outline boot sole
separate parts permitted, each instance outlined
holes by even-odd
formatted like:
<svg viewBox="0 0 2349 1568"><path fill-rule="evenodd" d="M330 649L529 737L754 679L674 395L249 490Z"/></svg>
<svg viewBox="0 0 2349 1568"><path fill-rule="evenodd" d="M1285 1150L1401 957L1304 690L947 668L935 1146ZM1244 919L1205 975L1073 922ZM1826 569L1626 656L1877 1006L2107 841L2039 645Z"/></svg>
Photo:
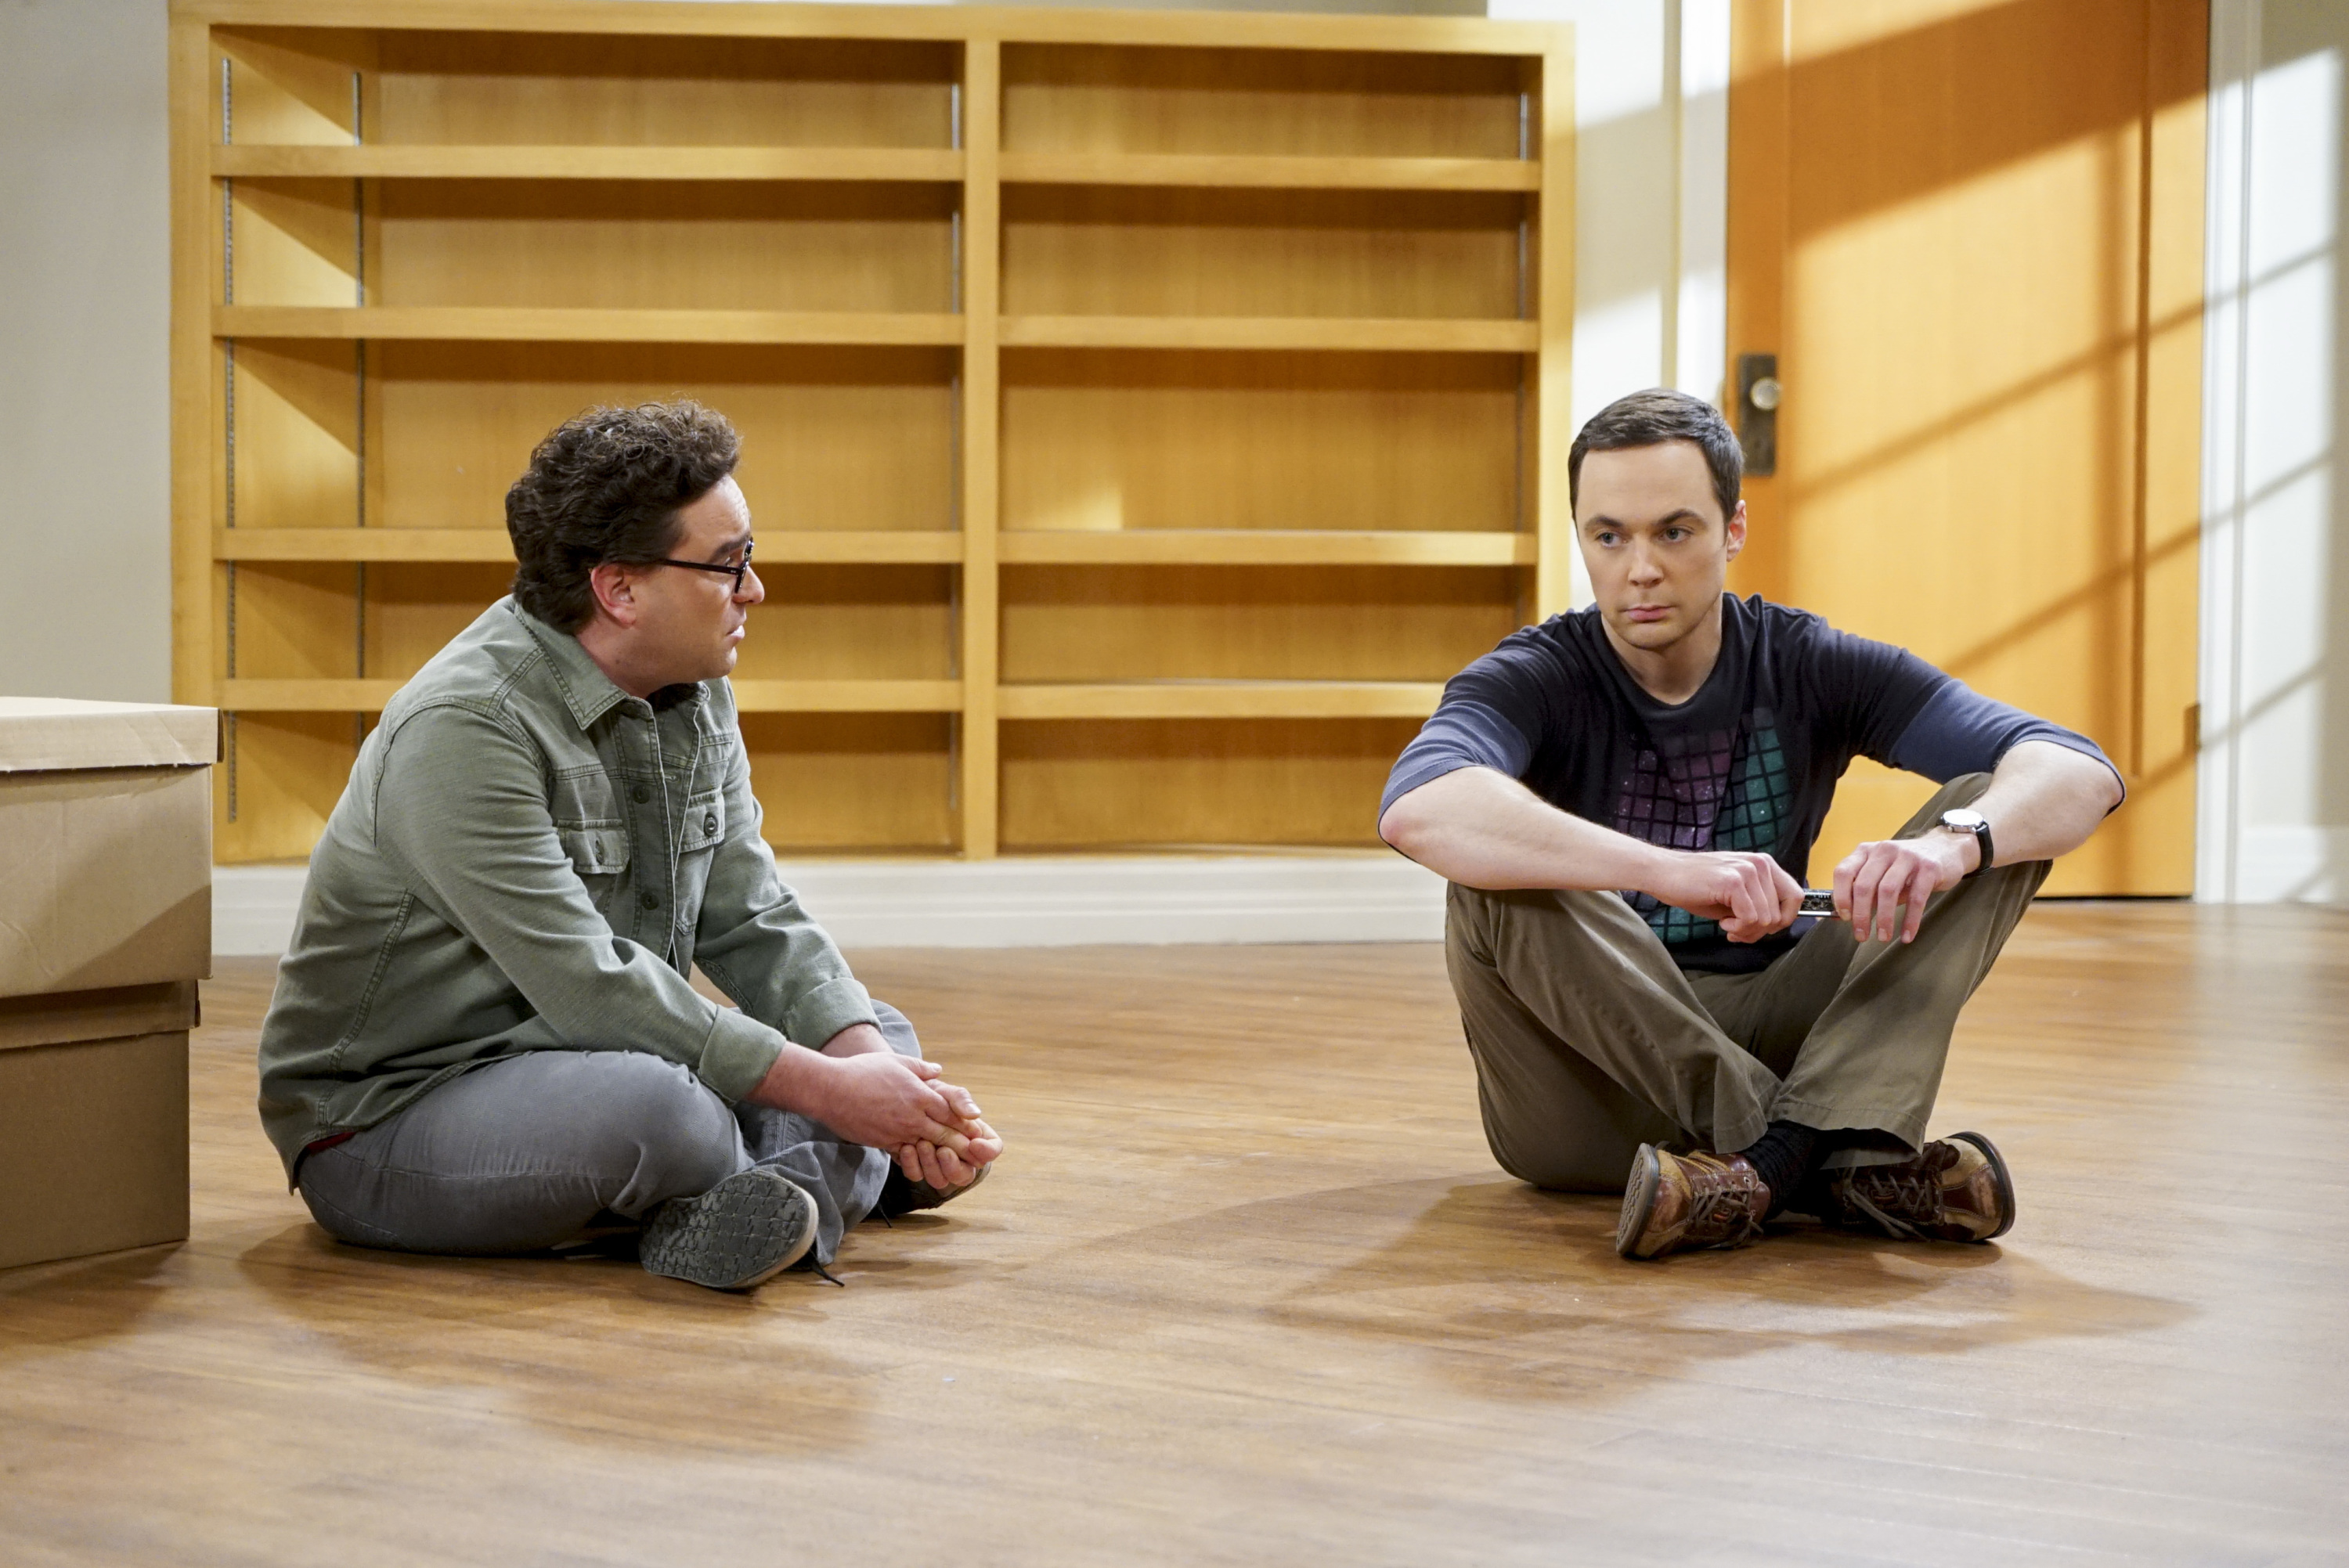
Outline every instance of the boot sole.
<svg viewBox="0 0 2349 1568"><path fill-rule="evenodd" d="M1634 1165L1629 1177L1616 1239L1616 1249L1620 1256L1630 1259L1638 1257L1632 1249L1647 1223L1661 1181L1661 1161L1653 1145L1642 1143L1635 1156Z"/></svg>
<svg viewBox="0 0 2349 1568"><path fill-rule="evenodd" d="M669 1201L646 1228L639 1244L639 1260L647 1272L721 1290L746 1290L764 1282L806 1255L815 1238L819 1214L812 1196L775 1171L761 1168L740 1172L697 1197Z"/></svg>
<svg viewBox="0 0 2349 1568"><path fill-rule="evenodd" d="M1987 1138L1976 1132L1963 1131L1951 1135L1949 1141L1961 1141L1972 1145L1985 1157L1992 1170L2003 1219L1997 1228L1980 1240L1986 1243L2004 1234L2013 1227L2016 1214L2014 1191L2009 1170L1999 1152Z"/></svg>

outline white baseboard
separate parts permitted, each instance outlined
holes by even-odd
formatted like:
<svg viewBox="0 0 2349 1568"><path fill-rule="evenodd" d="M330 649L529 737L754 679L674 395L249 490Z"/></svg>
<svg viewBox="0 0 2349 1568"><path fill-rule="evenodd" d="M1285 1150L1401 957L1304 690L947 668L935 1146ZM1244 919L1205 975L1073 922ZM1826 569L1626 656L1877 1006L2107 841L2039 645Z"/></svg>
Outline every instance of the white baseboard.
<svg viewBox="0 0 2349 1568"><path fill-rule="evenodd" d="M1441 940L1444 882L1396 854L1377 852L1310 856L1181 856L1013 858L975 862L911 860L785 862L782 876L843 947L918 946L999 947L1084 944L1319 943ZM217 867L214 884L214 950L222 955L283 954L290 940L305 868L273 865Z"/></svg>
<svg viewBox="0 0 2349 1568"><path fill-rule="evenodd" d="M2241 830L2238 848L2236 902L2247 903L2288 902L2349 903L2349 828L2312 826L2308 827L2247 827Z"/></svg>
<svg viewBox="0 0 2349 1568"><path fill-rule="evenodd" d="M212 890L212 943L214 956L283 955L289 944L306 869L301 865L214 866Z"/></svg>

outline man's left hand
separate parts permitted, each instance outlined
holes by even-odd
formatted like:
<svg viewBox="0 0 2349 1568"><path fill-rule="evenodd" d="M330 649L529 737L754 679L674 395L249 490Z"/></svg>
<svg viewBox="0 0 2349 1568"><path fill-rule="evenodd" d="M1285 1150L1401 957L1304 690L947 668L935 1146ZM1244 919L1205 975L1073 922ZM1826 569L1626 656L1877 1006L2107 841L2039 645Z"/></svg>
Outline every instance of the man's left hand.
<svg viewBox="0 0 2349 1568"><path fill-rule="evenodd" d="M1833 890L1838 917L1849 920L1857 940L1913 942L1920 929L1928 899L1934 893L1955 885L1968 873L1979 851L1972 836L1930 830L1918 838L1862 843L1836 868Z"/></svg>
<svg viewBox="0 0 2349 1568"><path fill-rule="evenodd" d="M898 1166L908 1181L926 1183L941 1191L967 1185L978 1176L978 1170L1002 1153L1002 1139L982 1120L964 1124L970 1141L968 1150L958 1155L956 1150L933 1144L918 1142L903 1146L895 1152Z"/></svg>

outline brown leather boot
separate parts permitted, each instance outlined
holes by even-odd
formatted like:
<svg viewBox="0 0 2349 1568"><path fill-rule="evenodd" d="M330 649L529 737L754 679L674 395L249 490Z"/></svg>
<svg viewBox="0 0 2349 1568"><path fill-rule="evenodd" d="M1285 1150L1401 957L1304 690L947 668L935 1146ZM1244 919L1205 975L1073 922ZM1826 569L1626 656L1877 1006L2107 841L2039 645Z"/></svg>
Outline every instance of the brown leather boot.
<svg viewBox="0 0 2349 1568"><path fill-rule="evenodd" d="M1618 1253L1626 1258L1651 1259L1676 1251L1741 1246L1760 1235L1770 1196L1768 1187L1744 1156L1698 1152L1677 1156L1644 1143L1638 1151L1627 1187L1617 1238Z"/></svg>
<svg viewBox="0 0 2349 1568"><path fill-rule="evenodd" d="M2003 1234L2014 1222L2016 1207L2011 1176L2001 1156L1987 1139L1975 1132L1960 1132L1944 1140L1930 1141L1909 1161L1826 1172L1823 1219L1842 1227L1876 1230L1895 1238L1982 1243Z"/></svg>

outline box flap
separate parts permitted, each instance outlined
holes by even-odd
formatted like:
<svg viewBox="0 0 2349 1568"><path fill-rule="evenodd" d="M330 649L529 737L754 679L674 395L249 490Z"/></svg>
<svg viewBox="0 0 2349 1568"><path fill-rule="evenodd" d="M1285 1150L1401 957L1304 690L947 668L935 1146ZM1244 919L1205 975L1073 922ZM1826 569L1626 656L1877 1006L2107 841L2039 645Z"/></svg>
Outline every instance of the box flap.
<svg viewBox="0 0 2349 1568"><path fill-rule="evenodd" d="M0 771L83 769L212 764L219 756L217 709L201 707L87 701L54 698L0 696Z"/></svg>
<svg viewBox="0 0 2349 1568"><path fill-rule="evenodd" d="M198 982L191 980L46 995L0 998L0 1050L128 1037L192 1029L200 1021Z"/></svg>
<svg viewBox="0 0 2349 1568"><path fill-rule="evenodd" d="M0 997L48 995L152 984L197 977L208 972L211 957L211 769L199 767L0 771Z"/></svg>

